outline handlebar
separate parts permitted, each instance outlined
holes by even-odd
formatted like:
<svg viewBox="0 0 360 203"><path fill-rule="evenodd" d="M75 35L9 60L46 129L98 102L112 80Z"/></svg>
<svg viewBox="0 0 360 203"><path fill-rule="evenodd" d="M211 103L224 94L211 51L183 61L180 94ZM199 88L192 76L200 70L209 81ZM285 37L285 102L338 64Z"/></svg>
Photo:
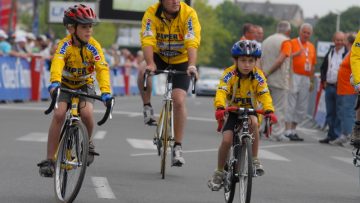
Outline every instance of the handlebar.
<svg viewBox="0 0 360 203"><path fill-rule="evenodd" d="M157 74L177 75L187 75L187 73L186 71L170 70L156 70L152 72L150 70L146 70L144 74L144 78L143 83L144 91L148 90L147 89L147 80L149 76ZM195 94L195 87L196 81L195 74L191 74L192 88L192 94Z"/></svg>
<svg viewBox="0 0 360 203"><path fill-rule="evenodd" d="M230 107L226 107L225 110L227 112L234 112L240 114L244 113L244 112L248 113L257 112L255 113L260 114L265 115L265 111L261 109L245 108L245 107L229 106Z"/></svg>
<svg viewBox="0 0 360 203"><path fill-rule="evenodd" d="M97 95L89 94L80 90L75 90L62 87L57 87L51 96L51 103L48 109L44 112L46 115L50 113L54 108L54 107L57 108L58 99L60 94L60 92L64 92L69 93L76 96L82 96L95 99L96 100L102 101L102 100L101 96ZM110 97L112 98L105 103L106 109L105 113L102 119L96 123L99 125L99 126L103 124L107 121L108 117L110 119L112 119L112 113L113 107L115 103L115 99L114 97Z"/></svg>

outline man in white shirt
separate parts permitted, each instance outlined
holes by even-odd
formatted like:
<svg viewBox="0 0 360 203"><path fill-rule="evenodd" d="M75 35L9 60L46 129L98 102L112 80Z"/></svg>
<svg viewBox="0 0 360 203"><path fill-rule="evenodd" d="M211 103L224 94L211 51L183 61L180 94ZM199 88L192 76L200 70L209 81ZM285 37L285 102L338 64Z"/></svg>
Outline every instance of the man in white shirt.
<svg viewBox="0 0 360 203"><path fill-rule="evenodd" d="M330 142L338 138L340 134L340 130L339 119L336 113L337 97L337 81L338 71L341 63L344 57L346 56L347 50L344 43L345 39L345 34L342 32L336 32L333 37L334 46L331 46L328 52L325 57L323 62L320 68L321 74L321 82L322 86L325 90L325 95L326 111L327 113L326 118L326 122L329 127L329 130L326 138L319 140L320 143L328 144Z"/></svg>

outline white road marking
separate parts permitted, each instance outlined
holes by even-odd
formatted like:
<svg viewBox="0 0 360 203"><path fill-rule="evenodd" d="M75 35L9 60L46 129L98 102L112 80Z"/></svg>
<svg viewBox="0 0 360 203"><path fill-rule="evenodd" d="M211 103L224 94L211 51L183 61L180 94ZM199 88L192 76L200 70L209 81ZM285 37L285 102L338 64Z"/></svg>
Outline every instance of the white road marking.
<svg viewBox="0 0 360 203"><path fill-rule="evenodd" d="M107 131L97 131L94 136L94 139L100 140L105 138L105 137L107 133Z"/></svg>
<svg viewBox="0 0 360 203"><path fill-rule="evenodd" d="M334 156L330 157L340 161L350 164L353 164L353 158L349 157L343 157Z"/></svg>
<svg viewBox="0 0 360 203"><path fill-rule="evenodd" d="M39 111L45 111L47 107L29 106L22 106L4 105L0 105L0 109L17 110ZM115 110L111 113L114 115L126 115L129 117L134 117L141 116L144 114L140 113L124 111L115 111ZM202 117L187 117L188 120L200 121L207 122L215 122L215 119L204 118ZM96 109L94 109L94 113L97 113L104 114L104 110ZM159 114L155 114L156 117L159 117Z"/></svg>
<svg viewBox="0 0 360 203"><path fill-rule="evenodd" d="M136 139L128 138L126 139L133 148L142 149L156 149L156 146L154 145L152 140L142 139Z"/></svg>
<svg viewBox="0 0 360 203"><path fill-rule="evenodd" d="M37 132L33 132L35 133L30 133L24 136L17 138L17 140L22 141L39 142L47 142L48 136L48 134L47 133Z"/></svg>
<svg viewBox="0 0 360 203"><path fill-rule="evenodd" d="M103 177L91 177L91 179L95 187L95 190L97 194L98 198L109 199L116 199L116 198L108 182L107 178Z"/></svg>
<svg viewBox="0 0 360 203"><path fill-rule="evenodd" d="M258 151L259 157L261 159L265 159L279 161L290 161L290 160L286 158L275 153L271 152L267 150L259 149L259 153Z"/></svg>

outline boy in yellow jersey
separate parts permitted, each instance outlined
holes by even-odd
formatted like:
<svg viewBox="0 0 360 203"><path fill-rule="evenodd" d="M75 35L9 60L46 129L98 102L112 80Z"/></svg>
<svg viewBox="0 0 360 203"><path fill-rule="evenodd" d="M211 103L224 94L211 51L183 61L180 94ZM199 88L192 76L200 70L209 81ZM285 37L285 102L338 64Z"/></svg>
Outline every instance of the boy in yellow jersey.
<svg viewBox="0 0 360 203"><path fill-rule="evenodd" d="M50 78L51 84L48 89L51 95L55 88L61 86L72 89L79 89L91 94L95 94L94 81L95 74L100 87L102 99L105 102L111 99L111 93L109 69L102 51L100 44L92 37L93 29L93 25L98 22L95 12L88 6L80 4L68 8L64 13L63 22L66 28L70 34L60 41L57 49L52 61L50 72ZM38 164L40 175L46 177L52 177L54 170L54 158L60 135L61 128L64 122L68 105L70 102L70 95L66 93L61 93L59 99L58 108L54 110L53 118L49 130L47 148L47 158ZM80 98L81 119L86 127L90 139L89 148L89 154L90 164L93 160L94 155L100 155L94 150L94 146L91 140L91 135L94 127L93 110L93 99L84 98Z"/></svg>
<svg viewBox="0 0 360 203"><path fill-rule="evenodd" d="M256 41L244 40L240 40L233 45L231 52L232 56L234 59L234 65L226 68L220 80L220 82L214 101L214 105L216 109L215 116L220 126L224 117L224 110L226 106L234 106L258 109L260 103L268 116L275 122L276 118L272 101L268 88L265 77L260 69L255 66L257 60L261 55L260 45ZM217 168L208 183L209 188L214 191L218 191L223 186L224 170L225 163L233 140L233 130L235 125L238 121L237 114L230 112L222 130L223 138L218 151L218 159ZM252 150L253 156L253 163L257 170L257 174L261 176L264 174L264 170L257 156L258 154L259 138L258 121L257 114L249 115L249 126L254 138Z"/></svg>

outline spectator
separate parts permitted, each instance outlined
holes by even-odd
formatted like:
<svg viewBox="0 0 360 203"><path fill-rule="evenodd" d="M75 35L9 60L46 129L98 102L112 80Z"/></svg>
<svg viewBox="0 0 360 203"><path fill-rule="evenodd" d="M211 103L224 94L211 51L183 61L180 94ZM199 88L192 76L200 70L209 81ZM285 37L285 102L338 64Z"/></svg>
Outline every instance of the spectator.
<svg viewBox="0 0 360 203"><path fill-rule="evenodd" d="M329 143L342 146L346 143L350 141L350 136L355 120L355 112L354 108L357 96L356 92L351 84L349 79L351 74L350 61L350 52L348 52L345 57L341 64L338 72L337 93L337 98L336 102L337 102L336 112L338 119L340 122L340 137L335 140ZM345 40L346 49L349 50L351 49L351 46L355 40L355 34L349 33Z"/></svg>
<svg viewBox="0 0 360 203"><path fill-rule="evenodd" d="M0 56L7 55L11 52L11 44L5 40L9 37L8 36L1 28L0 30Z"/></svg>
<svg viewBox="0 0 360 203"><path fill-rule="evenodd" d="M36 38L36 42L35 45L39 51L38 52L39 55L45 59L51 59L50 49L48 40L46 36L44 35L40 35Z"/></svg>
<svg viewBox="0 0 360 203"><path fill-rule="evenodd" d="M243 36L239 39L242 40L255 40L256 38L256 28L253 24L249 23L245 23L243 26Z"/></svg>
<svg viewBox="0 0 360 203"><path fill-rule="evenodd" d="M27 34L26 32L26 36L25 34L27 40L26 49L29 53L38 52L40 51L35 47L35 41L36 39L33 33L29 32Z"/></svg>
<svg viewBox="0 0 360 203"><path fill-rule="evenodd" d="M15 38L14 43L15 43L12 48L12 52L11 50L10 54L12 56L23 58L28 58L30 55L26 49L26 37L22 35L17 35Z"/></svg>
<svg viewBox="0 0 360 203"><path fill-rule="evenodd" d="M340 65L348 50L345 48L344 44L345 36L343 32L336 32L333 37L334 46L331 46L326 55L320 68L321 76L321 83L325 91L326 116L326 122L329 127L329 130L326 137L318 142L327 144L332 141L338 138L340 133L339 116L338 118L336 109L338 104L337 101L337 84L338 72Z"/></svg>
<svg viewBox="0 0 360 203"><path fill-rule="evenodd" d="M255 36L255 40L259 43L261 43L263 41L264 37L264 32L262 26L258 25L255 25L255 31L256 29Z"/></svg>
<svg viewBox="0 0 360 203"><path fill-rule="evenodd" d="M273 104L276 110L275 113L278 119L278 123L273 125L272 132L272 136L275 140L280 141L285 141L290 139L284 136L285 126L285 114L287 102L287 93L289 89L289 70L290 66L291 44L289 38L291 30L291 24L287 21L280 21L277 26L277 33L270 36L263 41L262 50L263 54L261 58L261 66L267 78L267 83L269 87L273 101Z"/></svg>
<svg viewBox="0 0 360 203"><path fill-rule="evenodd" d="M293 59L292 64L292 73L291 75L292 79L289 90L288 95L287 111L285 116L286 126L285 136L289 137L290 141L303 141L303 138L301 138L297 135L296 130L297 124L304 120L307 110L310 92L313 91L314 86L313 85L314 73L316 61L316 53L314 45L309 41L311 34L312 36L313 29L311 25L307 23L305 23L300 26L299 33L299 37L290 40L292 49L292 55Z"/></svg>

